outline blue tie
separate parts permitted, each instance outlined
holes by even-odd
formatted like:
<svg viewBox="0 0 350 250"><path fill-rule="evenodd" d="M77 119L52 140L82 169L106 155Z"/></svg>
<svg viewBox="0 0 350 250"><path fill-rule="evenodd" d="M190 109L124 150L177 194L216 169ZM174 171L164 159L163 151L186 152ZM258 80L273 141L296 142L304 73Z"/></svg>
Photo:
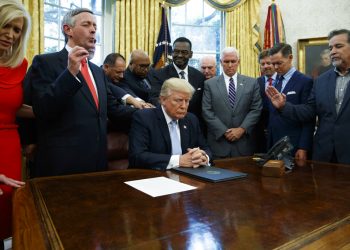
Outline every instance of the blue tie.
<svg viewBox="0 0 350 250"><path fill-rule="evenodd" d="M180 76L181 79L186 79L185 76L185 72L184 71L181 71L179 72Z"/></svg>
<svg viewBox="0 0 350 250"><path fill-rule="evenodd" d="M182 155L182 151L180 142L179 137L177 133L177 122L176 120L172 120L169 124L170 124L170 133L172 148L172 155Z"/></svg>
<svg viewBox="0 0 350 250"><path fill-rule="evenodd" d="M235 103L236 93L235 86L233 78L230 78L229 81L229 95L228 97L231 105L233 108Z"/></svg>
<svg viewBox="0 0 350 250"><path fill-rule="evenodd" d="M275 87L279 92L283 92L280 90L282 90L282 86L284 78L283 75L281 75L278 80L277 85L276 83Z"/></svg>

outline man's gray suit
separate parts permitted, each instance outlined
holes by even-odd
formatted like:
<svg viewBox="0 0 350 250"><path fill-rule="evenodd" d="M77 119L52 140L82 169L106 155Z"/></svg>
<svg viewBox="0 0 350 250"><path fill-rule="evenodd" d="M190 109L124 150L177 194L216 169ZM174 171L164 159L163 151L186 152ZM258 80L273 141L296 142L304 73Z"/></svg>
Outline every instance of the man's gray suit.
<svg viewBox="0 0 350 250"><path fill-rule="evenodd" d="M232 108L229 102L227 89L223 75L217 76L204 82L204 90L202 104L203 117L208 127L208 143L213 153L214 158L219 158L239 156L252 155L254 150L254 142L252 141L251 134L256 123L258 122L262 108L262 103L259 91L259 86L254 78L252 78L238 74L237 77L237 81L236 98L234 107ZM226 139L224 135L228 128L237 128L239 127L243 128L247 131L239 140L231 142Z"/></svg>

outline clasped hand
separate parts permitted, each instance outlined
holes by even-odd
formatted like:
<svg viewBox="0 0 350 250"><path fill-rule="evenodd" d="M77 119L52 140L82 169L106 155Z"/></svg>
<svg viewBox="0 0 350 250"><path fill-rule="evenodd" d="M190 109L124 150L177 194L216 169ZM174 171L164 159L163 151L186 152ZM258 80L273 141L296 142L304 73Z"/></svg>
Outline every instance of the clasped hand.
<svg viewBox="0 0 350 250"><path fill-rule="evenodd" d="M208 163L208 158L205 151L204 151L199 148L188 148L187 151L187 153L180 156L180 161L179 163L181 167L191 167L196 168L202 165L207 165Z"/></svg>

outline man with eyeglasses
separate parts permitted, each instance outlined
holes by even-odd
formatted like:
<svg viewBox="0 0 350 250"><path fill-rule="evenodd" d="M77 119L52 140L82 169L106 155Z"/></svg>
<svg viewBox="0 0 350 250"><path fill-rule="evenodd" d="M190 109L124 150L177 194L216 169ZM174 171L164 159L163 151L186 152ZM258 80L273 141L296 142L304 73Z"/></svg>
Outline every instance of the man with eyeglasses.
<svg viewBox="0 0 350 250"><path fill-rule="evenodd" d="M276 80L275 87L278 91L286 96L288 102L295 104L305 104L312 88L313 82L311 78L299 72L292 65L293 56L290 44L280 43L270 49L269 54L273 66L278 75ZM278 110L277 110L271 105L269 105L268 137L268 148L270 148L279 140L286 135L289 136L291 142L294 147L292 152L297 160L306 160L309 151L311 151L312 145L312 140L314 128L314 122L302 122L294 121L288 118L281 116Z"/></svg>
<svg viewBox="0 0 350 250"><path fill-rule="evenodd" d="M259 91L259 86L256 79L236 73L240 62L238 51L232 47L227 47L221 52L220 61L224 72L219 76L214 77L204 82L203 105L203 117L207 123L208 129L207 137L209 145L212 151L214 159L252 155L254 152L254 143L252 135L253 129L259 119L262 107L261 97Z"/></svg>
<svg viewBox="0 0 350 250"><path fill-rule="evenodd" d="M201 102L202 102L203 89L205 78L203 74L195 68L188 65L190 58L192 58L192 44L190 40L184 37L179 37L174 41L173 46L173 51L172 55L173 59L173 63L168 65L163 68L156 70L150 75L151 85L151 103L157 105L159 102L159 96L161 87L165 80L174 77L184 79L190 83L193 87L195 91L193 95L189 104L188 111L195 114L199 120L203 131L205 128L205 124L202 118L202 106Z"/></svg>
<svg viewBox="0 0 350 250"><path fill-rule="evenodd" d="M121 103L130 105L137 109L148 108L153 107L153 105L146 103L143 99L139 98L133 90L131 90L125 82L125 66L126 68L125 58L121 54L117 53L112 53L107 55L105 59L102 67L109 81L108 85L112 93Z"/></svg>
<svg viewBox="0 0 350 250"><path fill-rule="evenodd" d="M131 52L130 56L129 63L124 75L124 80L121 86L123 88L124 85L129 88L140 98L146 102L149 102L149 97L151 89L150 81L148 76L150 69L150 60L148 55L142 50L137 49Z"/></svg>

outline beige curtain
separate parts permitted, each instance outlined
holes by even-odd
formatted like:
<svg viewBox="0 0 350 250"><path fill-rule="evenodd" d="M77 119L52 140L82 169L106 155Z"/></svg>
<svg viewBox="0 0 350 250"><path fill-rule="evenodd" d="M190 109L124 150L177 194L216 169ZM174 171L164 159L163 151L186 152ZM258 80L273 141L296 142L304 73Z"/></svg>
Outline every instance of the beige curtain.
<svg viewBox="0 0 350 250"><path fill-rule="evenodd" d="M226 28L225 32L226 36L226 46L233 46L237 48L240 54L240 64L239 73L247 75L253 77L257 77L261 74L259 72L258 55L261 48L261 44L259 32L260 21L259 12L260 8L261 0L247 0L245 3L236 8L232 11L226 13Z"/></svg>
<svg viewBox="0 0 350 250"><path fill-rule="evenodd" d="M32 25L32 29L29 38L28 42L27 47L26 57L30 65L34 56L38 54L40 54L44 52L44 5L42 0L22 0L22 2L28 11L31 17Z"/></svg>
<svg viewBox="0 0 350 250"><path fill-rule="evenodd" d="M137 49L141 49L145 51L149 54L151 61L152 61L153 54L159 31L161 22L161 6L158 0L121 0L116 2L115 42L115 51L123 55L128 59L131 51Z"/></svg>

